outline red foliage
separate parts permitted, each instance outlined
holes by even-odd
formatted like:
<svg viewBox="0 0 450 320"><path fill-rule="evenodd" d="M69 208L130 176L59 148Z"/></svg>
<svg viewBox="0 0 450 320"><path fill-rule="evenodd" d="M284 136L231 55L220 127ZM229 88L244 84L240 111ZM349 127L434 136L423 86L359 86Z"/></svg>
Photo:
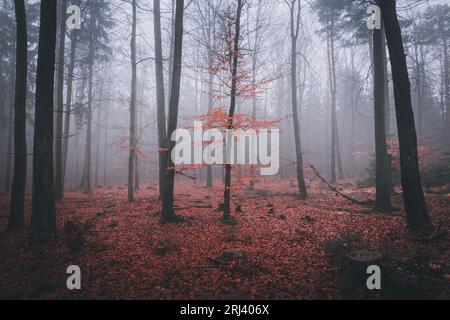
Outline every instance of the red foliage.
<svg viewBox="0 0 450 320"><path fill-rule="evenodd" d="M26 242L26 233L14 234L0 233L0 298L118 299L191 299L214 298L283 299L322 299L341 298L341 274L328 259L325 250L326 241L337 238L343 232L360 233L370 248L379 249L385 242L405 250L410 248L435 250L438 254L433 258L432 266L440 270L449 264L449 239L425 245L407 234L403 209L395 214L374 214L371 210L352 204L330 192L316 181L309 182L312 197L307 201L298 201L294 195L295 183L268 180L257 184L253 193L246 188L234 190L233 213L238 225L226 225L221 222L221 213L215 210L221 203L223 188L218 186L212 190L185 182L177 183L176 207L179 215L187 219L183 224L160 225L158 215L159 205L156 187L138 192L136 203L126 203L126 188L98 188L92 196L74 192L68 193L64 202L58 205L58 228L62 231L66 221L74 221L76 233L44 243L31 245ZM449 196L429 196L429 206L435 225L441 221L448 227ZM66 288L66 267L73 264L80 265L82 272L82 290L70 292ZM247 257L241 261L222 262L219 258L226 249L242 250ZM7 198L1 198L0 227L5 229L7 221ZM352 193L359 198L373 198L373 189ZM81 239L78 247L70 246L67 239ZM394 205L401 207L401 196L395 196ZM29 223L30 202L27 198L27 223Z"/></svg>

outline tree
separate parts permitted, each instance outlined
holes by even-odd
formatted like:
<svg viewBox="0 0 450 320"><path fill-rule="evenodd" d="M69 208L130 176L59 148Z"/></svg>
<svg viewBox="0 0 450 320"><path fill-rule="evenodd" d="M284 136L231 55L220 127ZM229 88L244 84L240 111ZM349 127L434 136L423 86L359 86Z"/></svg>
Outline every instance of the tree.
<svg viewBox="0 0 450 320"><path fill-rule="evenodd" d="M165 158L165 166L164 171L165 177L163 186L164 190L162 194L162 206L161 223L176 222L180 220L176 215L174 209L174 194L175 166L171 155L176 143L171 139L173 134L177 128L181 79L183 42L184 23L184 0L176 0L175 31L175 37L173 61L173 73L170 94L170 98L168 120L168 125L164 151L166 153Z"/></svg>
<svg viewBox="0 0 450 320"><path fill-rule="evenodd" d="M26 129L26 108L27 86L27 67L28 61L27 57L28 53L27 30L27 25L25 8L25 4L23 0L14 0L17 25L17 36L15 90L14 117L14 171L12 187L10 210L10 215L8 227L9 230L21 230L24 226L24 208L27 160Z"/></svg>
<svg viewBox="0 0 450 320"><path fill-rule="evenodd" d="M297 84L297 42L300 31L301 16L302 8L301 0L287 0L286 3L288 4L290 11L290 26L291 48L291 83L292 105L294 128L294 132L297 163L297 177L299 192L299 198L303 200L308 197L306 186L304 178L303 165L302 142L301 143L299 118L298 107Z"/></svg>
<svg viewBox="0 0 450 320"><path fill-rule="evenodd" d="M66 23L65 19L67 7L67 0L64 0L59 3L59 40L58 55L56 73L56 115L55 138L55 197L56 201L60 201L64 196L62 170L63 160L62 150L63 134L63 124L64 102L64 81L65 53Z"/></svg>
<svg viewBox="0 0 450 320"><path fill-rule="evenodd" d="M220 7L222 4L223 0L206 0L200 1L194 1L195 11L194 22L199 24L199 29L201 32L200 40L201 44L206 50L206 56L208 80L208 112L212 112L214 105L214 81L217 75L214 67L217 61L215 52L218 42L217 32L216 31L218 22ZM207 166L206 171L206 183L207 187L213 187L213 175L212 166Z"/></svg>
<svg viewBox="0 0 450 320"><path fill-rule="evenodd" d="M376 196L375 211L388 211L392 209L391 200L391 192L389 180L388 159L386 138L385 111L386 111L385 104L386 101L385 96L385 61L383 51L385 51L385 44L383 34L385 31L384 26L380 29L374 29L373 33L374 81L374 107L375 129L376 161Z"/></svg>
<svg viewBox="0 0 450 320"><path fill-rule="evenodd" d="M135 175L136 155L135 151L137 146L136 135L136 117L137 73L136 46L136 36L137 14L137 7L136 0L132 0L132 29L130 45L131 53L131 61L132 77L131 86L130 109L130 148L129 152L128 175L128 201L133 203L134 199L134 187Z"/></svg>
<svg viewBox="0 0 450 320"><path fill-rule="evenodd" d="M338 35L338 31L340 24L339 22L342 18L343 11L345 8L345 2L339 1L316 0L315 7L319 17L319 21L324 25L322 32L326 35L327 43L327 49L328 71L331 102L331 183L336 184L336 163L338 171L339 178L343 178L341 159L339 145L337 113L337 89L336 66L336 53L335 42Z"/></svg>
<svg viewBox="0 0 450 320"><path fill-rule="evenodd" d="M243 0L238 0L237 3L236 16L230 21L234 21L234 38L231 44L232 46L232 50L230 50L231 64L231 83L230 103L228 125L227 130L234 130L234 123L233 119L236 107L236 103L238 67L239 62L240 48L239 44L241 35L241 20L243 5ZM227 163L225 166L225 181L224 202L223 219L226 221L230 219L231 215L230 207L231 193L231 175L232 165ZM228 153L231 152L227 144L227 159L228 157ZM229 36L231 40L231 33ZM231 144L231 141L227 142Z"/></svg>
<svg viewBox="0 0 450 320"><path fill-rule="evenodd" d="M67 80L66 106L64 117L64 130L62 138L63 143L62 150L62 182L61 189L64 193L64 189L66 177L66 173L68 150L69 143L70 125L70 121L72 110L72 106L73 84L74 80L75 60L77 47L79 39L79 30L74 29L71 33L70 38L71 41L70 52Z"/></svg>
<svg viewBox="0 0 450 320"><path fill-rule="evenodd" d="M108 30L115 24L110 17L110 2L103 0L91 0L86 3L89 23L87 32L83 32L82 42L87 46L87 55L86 59L88 71L88 97L86 113L86 133L84 159L83 172L82 180L80 185L84 193L90 194L92 188L91 174L92 168L92 128L93 114L94 92L94 69L97 62L107 62L112 51L108 45L109 41Z"/></svg>
<svg viewBox="0 0 450 320"><path fill-rule="evenodd" d="M33 237L45 237L49 235L53 235L56 231L56 222L55 201L53 185L53 105L54 83L55 57L57 18L57 0L41 1L38 59L36 85L35 120L33 170L32 207L31 232Z"/></svg>
<svg viewBox="0 0 450 320"><path fill-rule="evenodd" d="M423 14L425 34L426 34L424 41L438 46L441 52L442 70L441 74L442 86L442 96L443 108L442 112L443 118L443 136L445 137L450 134L450 25L448 21L448 18L450 14L450 5L446 4L444 5L437 4L428 8Z"/></svg>
<svg viewBox="0 0 450 320"><path fill-rule="evenodd" d="M383 1L380 0L377 2L381 9L385 24L387 42L389 50L394 87L395 105L396 111L400 153L401 176L401 180L403 191L403 196L407 219L408 228L415 233L430 233L432 229L431 219L428 214L424 196L419 166L417 144L417 136L411 98L411 88L401 32L396 10L396 4L395 0Z"/></svg>
<svg viewBox="0 0 450 320"><path fill-rule="evenodd" d="M161 198L164 191L165 177L166 177L165 170L166 165L165 162L165 157L164 146L166 142L166 117L164 75L164 71L162 47L161 23L160 0L154 0L154 6L153 10L154 14L154 28L155 50L155 71L156 87L157 109L157 117L159 156L159 186L160 196Z"/></svg>

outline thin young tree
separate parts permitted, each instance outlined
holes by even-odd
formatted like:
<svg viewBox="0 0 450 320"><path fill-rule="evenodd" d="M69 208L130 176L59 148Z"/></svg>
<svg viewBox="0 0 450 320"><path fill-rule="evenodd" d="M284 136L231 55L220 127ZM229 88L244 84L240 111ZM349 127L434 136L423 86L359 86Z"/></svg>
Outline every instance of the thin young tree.
<svg viewBox="0 0 450 320"><path fill-rule="evenodd" d="M407 216L407 222L409 230L415 233L422 234L429 234L432 230L432 224L428 213L424 195L419 167L419 163L417 145L417 136L411 98L411 87L409 79L407 63L403 43L402 35L397 13L395 0L378 0L377 3L381 9L386 30L386 35L390 56L394 88L395 103L400 152L401 179L404 203Z"/></svg>
<svg viewBox="0 0 450 320"><path fill-rule="evenodd" d="M72 105L73 85L74 79L75 61L79 35L78 36L79 31L75 29L71 33L70 38L71 42L70 51L69 65L68 67L66 97L66 107L64 117L64 127L62 140L63 144L62 149L62 180L61 189L64 193L64 189L66 177L66 172L68 152L69 141L70 127L70 122L72 110Z"/></svg>
<svg viewBox="0 0 450 320"><path fill-rule="evenodd" d="M35 121L34 134L33 167L32 209L31 226L31 233L32 237L46 237L52 235L56 232L56 218L54 188L53 157L53 107L55 56L57 19L57 0L41 1L38 57L36 83Z"/></svg>
<svg viewBox="0 0 450 320"><path fill-rule="evenodd" d="M132 28L130 45L131 55L131 62L132 78L131 85L130 108L130 138L128 172L128 201L133 203L134 199L134 185L135 171L136 159L135 161L136 153L136 113L137 75L136 40L137 14L137 7L136 0L132 0Z"/></svg>
<svg viewBox="0 0 450 320"><path fill-rule="evenodd" d="M24 208L27 167L26 123L26 108L27 86L27 58L28 54L27 41L27 26L25 6L24 0L15 0L16 26L16 33L17 37L16 46L16 65L15 88L14 119L14 171L11 196L10 213L8 228L10 230L21 230L24 226Z"/></svg>
<svg viewBox="0 0 450 320"><path fill-rule="evenodd" d="M236 103L238 76L238 70L240 50L241 26L241 19L244 2L243 0L238 0L237 3L236 15L233 20L235 24L234 28L235 30L231 53L231 82L230 105L228 116L228 123L227 130L234 130L234 116L236 107ZM224 221L230 220L231 216L230 199L231 201L231 177L232 165L228 163L225 166L225 180L224 203L223 217ZM229 144L226 146L227 152L227 159L230 152L231 152ZM231 141L227 142L232 145Z"/></svg>
<svg viewBox="0 0 450 320"><path fill-rule="evenodd" d="M295 148L297 163L296 167L298 187L299 189L299 198L303 200L307 198L308 196L307 190L304 178L303 164L302 143L300 135L300 125L298 107L297 74L297 44L300 31L302 8L301 0L285 0L289 7L290 13L290 28L291 50L291 84L292 106L294 128Z"/></svg>
<svg viewBox="0 0 450 320"><path fill-rule="evenodd" d="M376 196L375 211L388 211L392 209L391 200L391 193L389 180L388 159L386 137L385 113L386 109L385 104L386 101L385 96L385 63L383 51L385 51L385 44L383 40L383 33L386 31L383 25L381 29L374 29L373 32L374 82L374 106L375 128L376 162Z"/></svg>
<svg viewBox="0 0 450 320"><path fill-rule="evenodd" d="M161 198L164 191L165 171L165 156L164 147L166 139L166 117L164 75L164 71L162 47L161 22L161 17L160 0L154 0L154 6L153 10L154 16L154 28L155 50L155 71L156 87L157 109L157 117L159 156L159 188L160 196Z"/></svg>

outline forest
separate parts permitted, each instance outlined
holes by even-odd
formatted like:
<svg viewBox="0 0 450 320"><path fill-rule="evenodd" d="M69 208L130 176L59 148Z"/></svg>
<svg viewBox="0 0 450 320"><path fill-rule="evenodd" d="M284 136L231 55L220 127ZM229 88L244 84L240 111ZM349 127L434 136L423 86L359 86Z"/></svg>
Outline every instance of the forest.
<svg viewBox="0 0 450 320"><path fill-rule="evenodd" d="M160 300L333 300L450 299L450 0L5 0L0 3L0 300L87 300L91 299Z"/></svg>

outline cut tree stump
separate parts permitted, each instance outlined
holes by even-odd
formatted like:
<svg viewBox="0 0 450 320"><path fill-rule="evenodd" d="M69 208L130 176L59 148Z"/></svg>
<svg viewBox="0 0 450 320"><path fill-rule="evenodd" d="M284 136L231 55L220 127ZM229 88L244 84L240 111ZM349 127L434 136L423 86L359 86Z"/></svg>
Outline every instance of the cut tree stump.
<svg viewBox="0 0 450 320"><path fill-rule="evenodd" d="M348 256L349 262L349 274L351 278L359 284L365 285L368 277L367 272L368 267L375 265L380 266L383 259L383 257L381 253L375 251L363 250L356 250L350 252Z"/></svg>

